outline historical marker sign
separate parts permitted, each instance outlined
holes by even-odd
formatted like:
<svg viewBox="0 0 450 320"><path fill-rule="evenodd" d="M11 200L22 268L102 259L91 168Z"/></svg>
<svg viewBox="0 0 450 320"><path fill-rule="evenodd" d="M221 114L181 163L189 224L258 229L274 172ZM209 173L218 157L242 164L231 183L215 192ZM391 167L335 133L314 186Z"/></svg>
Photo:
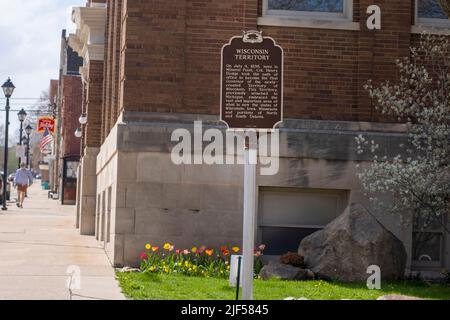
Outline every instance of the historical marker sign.
<svg viewBox="0 0 450 320"><path fill-rule="evenodd" d="M222 48L221 93L221 120L227 123L229 129L272 129L283 120L283 65L284 59L283 50L271 37L263 37L261 32L255 31L244 32L243 36L231 38L230 42Z"/></svg>

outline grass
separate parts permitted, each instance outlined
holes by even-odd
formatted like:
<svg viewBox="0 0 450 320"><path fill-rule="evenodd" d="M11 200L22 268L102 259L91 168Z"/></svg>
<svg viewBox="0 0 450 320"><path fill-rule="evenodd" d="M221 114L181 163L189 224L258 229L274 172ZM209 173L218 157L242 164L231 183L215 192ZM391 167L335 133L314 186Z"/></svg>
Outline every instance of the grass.
<svg viewBox="0 0 450 320"><path fill-rule="evenodd" d="M273 279L268 281L258 280L254 281L254 299L259 300L281 300L288 297L298 298L303 297L313 300L327 300L346 299L369 300L375 299L382 295L391 294L399 294L429 299L441 299L450 300L450 288L439 285L433 285L417 282L384 283L381 290L368 290L365 284L328 283L321 281L314 281L298 282ZM190 277L179 275L168 275L141 273L117 273L117 277L124 293L128 298L138 300L233 300L235 296L235 289L230 287L226 279Z"/></svg>

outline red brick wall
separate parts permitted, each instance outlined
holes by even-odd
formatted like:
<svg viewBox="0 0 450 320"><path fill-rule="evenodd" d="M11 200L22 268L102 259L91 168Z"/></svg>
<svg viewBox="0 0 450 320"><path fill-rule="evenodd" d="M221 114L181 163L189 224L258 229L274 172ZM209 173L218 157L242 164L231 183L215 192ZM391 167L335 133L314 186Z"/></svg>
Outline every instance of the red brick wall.
<svg viewBox="0 0 450 320"><path fill-rule="evenodd" d="M86 93L87 100L86 103L86 110L88 119L88 123L84 127L85 132L84 134L86 139L85 144L88 147L100 147L101 141L102 113L103 89L104 61L90 60L89 65Z"/></svg>
<svg viewBox="0 0 450 320"><path fill-rule="evenodd" d="M106 67L104 71L104 103L102 107L103 120L102 123L102 140L107 136L111 128L113 127L117 120L119 112L120 66L120 55L121 49L120 45L122 22L122 4L123 0L110 0L108 4L105 43L105 65Z"/></svg>
<svg viewBox="0 0 450 320"><path fill-rule="evenodd" d="M110 126L109 130L114 126L117 120L119 112L119 101L120 75L119 77L120 69L120 56L121 52L120 45L121 36L122 20L122 8L123 0L115 0L114 7L114 16L113 31L114 29L113 37L111 65L112 65L112 79L113 84L111 94L111 103Z"/></svg>
<svg viewBox="0 0 450 320"><path fill-rule="evenodd" d="M112 74L110 59L112 44L112 24L113 20L112 16L113 8L114 8L113 3L114 0L110 0L108 3L107 13L106 17L105 36L104 51L105 49L104 62L104 71L103 78L104 76L103 89L102 116L101 131L101 140L103 141L107 135L109 131L109 116L111 105L110 107L111 84L111 72Z"/></svg>
<svg viewBox="0 0 450 320"><path fill-rule="evenodd" d="M74 133L79 125L78 120L82 111L82 81L80 76L63 76L63 83L61 113L63 143L61 156L63 157L80 155L80 143L79 139L75 137Z"/></svg>
<svg viewBox="0 0 450 320"><path fill-rule="evenodd" d="M354 0L354 22L360 22L360 31L263 26L257 27L257 18L261 10L261 2L257 0L170 0L124 1L122 10L117 10L117 0L108 1L110 18L116 19L119 12L123 18L122 29L118 31L113 21L109 21L109 37L108 50L110 57L105 64L109 68L105 72L111 80L111 84L106 83L105 89L109 96L103 116L105 134L109 131L116 117L114 105L119 91L119 110L162 112L182 112L219 115L220 49L232 36L241 34L243 29L261 29L266 36L272 36L285 49L285 118L363 121L393 121L376 113L363 86L369 78L378 81L396 78L395 59L407 55L413 37L410 33L414 10L413 5L414 0ZM382 30L372 31L366 29L366 7L375 3L382 8ZM117 67L117 32L121 33L121 43L120 71ZM112 87L113 82L119 83L119 89Z"/></svg>

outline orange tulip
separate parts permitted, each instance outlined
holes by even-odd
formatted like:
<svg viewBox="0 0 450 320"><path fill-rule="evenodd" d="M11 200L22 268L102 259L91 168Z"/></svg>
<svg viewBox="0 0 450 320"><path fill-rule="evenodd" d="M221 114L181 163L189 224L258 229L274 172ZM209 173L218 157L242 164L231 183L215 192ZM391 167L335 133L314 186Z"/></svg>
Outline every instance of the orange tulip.
<svg viewBox="0 0 450 320"><path fill-rule="evenodd" d="M213 249L209 249L205 250L205 252L208 256L212 256L212 255L214 251Z"/></svg>

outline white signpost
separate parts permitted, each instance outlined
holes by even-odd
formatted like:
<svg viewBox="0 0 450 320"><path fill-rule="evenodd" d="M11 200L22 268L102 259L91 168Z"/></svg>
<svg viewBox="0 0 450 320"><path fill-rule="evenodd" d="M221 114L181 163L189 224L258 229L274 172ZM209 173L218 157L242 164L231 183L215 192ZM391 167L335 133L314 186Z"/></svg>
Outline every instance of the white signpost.
<svg viewBox="0 0 450 320"><path fill-rule="evenodd" d="M257 146L250 142L246 144L245 153L244 184L244 194L243 233L243 276L242 299L245 300L252 300L253 298L254 250L254 234L256 214L256 173L257 151Z"/></svg>
<svg viewBox="0 0 450 320"><path fill-rule="evenodd" d="M243 226L243 254L242 277L242 300L253 300L254 252L256 209L256 168L258 152L258 141L257 134L258 130L271 130L283 121L283 89L284 55L283 50L271 37L262 37L262 32L256 31L247 31L240 37L233 37L228 44L224 45L222 49L221 84L221 121L225 122L229 130L243 131L246 140L244 173Z"/></svg>

